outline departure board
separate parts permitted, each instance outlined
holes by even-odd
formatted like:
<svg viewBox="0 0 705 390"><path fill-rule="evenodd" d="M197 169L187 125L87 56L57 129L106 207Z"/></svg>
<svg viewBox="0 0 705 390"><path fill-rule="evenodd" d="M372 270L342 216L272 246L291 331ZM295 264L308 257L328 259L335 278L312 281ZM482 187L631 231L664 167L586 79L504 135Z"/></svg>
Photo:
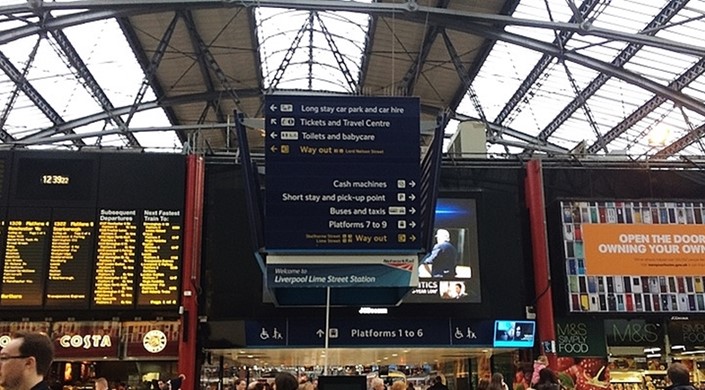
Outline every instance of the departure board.
<svg viewBox="0 0 705 390"><path fill-rule="evenodd" d="M179 305L183 243L183 218L186 164L184 156L169 154L93 153L30 151L1 151L0 158L0 267L2 271L0 289L0 310L23 309L109 309L124 310L157 307L175 307Z"/></svg>
<svg viewBox="0 0 705 390"><path fill-rule="evenodd" d="M88 288L91 277L90 273L85 271L91 269L94 246L94 225L93 216L85 210L73 209L54 210L51 225L51 239L46 294L46 307L64 307L87 308L89 299Z"/></svg>
<svg viewBox="0 0 705 390"><path fill-rule="evenodd" d="M137 228L137 216L135 210L119 210L101 209L99 225L94 292L94 305L119 306L132 305L134 297L134 282L136 258Z"/></svg>
<svg viewBox="0 0 705 390"><path fill-rule="evenodd" d="M8 219L5 231L5 253L3 267L2 284L0 288L0 306L31 306L42 305L43 301L42 293L44 288L45 276L45 262L48 252L48 235L50 228L50 223L47 216L42 216L41 210L11 210L8 214Z"/></svg>

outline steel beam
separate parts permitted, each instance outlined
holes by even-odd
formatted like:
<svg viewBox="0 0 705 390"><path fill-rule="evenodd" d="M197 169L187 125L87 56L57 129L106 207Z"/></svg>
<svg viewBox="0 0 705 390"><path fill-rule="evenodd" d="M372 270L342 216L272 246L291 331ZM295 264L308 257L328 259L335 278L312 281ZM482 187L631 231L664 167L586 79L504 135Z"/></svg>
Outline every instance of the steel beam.
<svg viewBox="0 0 705 390"><path fill-rule="evenodd" d="M154 62L156 56L162 46L166 49L167 44L163 45L161 44L167 41L166 36L170 30L171 24L165 32L151 60L147 58L145 51L137 36L137 34L132 25L127 18L120 17L116 19L124 34L145 76L145 80L151 87L157 99L166 95L164 90L156 76L156 67L158 67L158 61ZM176 125L180 123L175 113L171 107L164 107L165 114L170 123ZM177 132L177 135L182 143L186 141L186 135L182 132ZM172 22L178 18L176 13ZM154 72L149 71L154 66ZM142 102L141 98L138 104Z"/></svg>
<svg viewBox="0 0 705 390"><path fill-rule="evenodd" d="M493 122L499 123L503 123L508 119L510 114L514 109L524 98L524 97L548 67L555 57L544 54L534 66L527 76L522 82L512 96L506 103ZM580 17L585 18L589 15L600 2L600 0L584 0L578 10ZM552 44L559 47L563 47L568 40L576 33L572 31L560 31ZM575 14L568 22L580 22Z"/></svg>
<svg viewBox="0 0 705 390"><path fill-rule="evenodd" d="M34 104L55 126L66 123L63 119L44 98L23 76L21 72L15 67L2 51L0 51L0 67L8 76ZM84 145L83 140L77 140L73 142L78 146ZM73 134L72 128L66 128L63 132Z"/></svg>
<svg viewBox="0 0 705 390"><path fill-rule="evenodd" d="M616 139L622 134L634 125L641 120L667 100L665 96L656 95L637 109L626 118L602 136L606 144ZM675 80L668 85L668 88L679 91L703 74L705 71L705 58L701 58L700 60ZM596 153L599 149L599 145L595 143L586 150L591 154Z"/></svg>
<svg viewBox="0 0 705 390"><path fill-rule="evenodd" d="M576 110L580 107L604 85L609 80L611 75L607 73L600 73L597 77L590 82L546 127L539 133L538 137L542 139L546 139L550 136L568 119L574 114ZM655 34L659 27L663 26L672 18L684 7L688 0L673 0L657 14L649 24L645 28L647 34ZM632 58L633 58L644 45L636 43L629 43L610 63L617 67L622 67Z"/></svg>
<svg viewBox="0 0 705 390"><path fill-rule="evenodd" d="M181 11L181 15L185 23L194 51L195 56L194 60L198 65L207 92L215 92L216 90L215 85L211 76L210 69L208 62L208 56L212 57L212 55L205 44L196 28L192 15L190 11ZM209 100L207 106L212 106L219 122L224 122L224 116L220 108L220 104L213 100ZM239 101L239 97L235 96L236 105Z"/></svg>
<svg viewBox="0 0 705 390"><path fill-rule="evenodd" d="M322 31L335 58L341 71L347 82L350 89L349 91L356 94L359 90L359 85L357 81L353 78L351 73L348 67L344 57L340 52L331 34L325 25L321 17L316 12L315 15L321 26Z"/></svg>
<svg viewBox="0 0 705 390"><path fill-rule="evenodd" d="M125 130L122 135L127 139L127 146L132 147L139 147L140 145L136 137L127 130L127 126L120 116L116 115L112 115L112 110L115 108L112 103L90 71L66 35L60 30L50 30L50 33L57 43L71 66L88 91L93 97L107 113L111 114L110 119L120 128Z"/></svg>
<svg viewBox="0 0 705 390"><path fill-rule="evenodd" d="M705 123L689 132L679 139L655 153L650 159L664 159L669 157L679 152L696 141L701 138L705 135Z"/></svg>

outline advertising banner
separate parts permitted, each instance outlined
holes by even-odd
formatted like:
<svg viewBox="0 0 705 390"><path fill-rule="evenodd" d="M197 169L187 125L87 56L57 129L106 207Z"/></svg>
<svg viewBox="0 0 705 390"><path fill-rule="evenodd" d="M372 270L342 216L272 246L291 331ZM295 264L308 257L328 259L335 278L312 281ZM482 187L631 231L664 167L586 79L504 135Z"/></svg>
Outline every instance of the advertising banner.
<svg viewBox="0 0 705 390"><path fill-rule="evenodd" d="M623 320L605 320L604 324L606 340L608 346L641 346L651 348L657 347L664 349L664 330L660 323L643 320Z"/></svg>
<svg viewBox="0 0 705 390"><path fill-rule="evenodd" d="M693 350L697 346L701 346L705 345L705 321L700 321L690 319L686 320L673 320L668 323L668 333L672 349L675 350L677 346L681 346L685 350Z"/></svg>
<svg viewBox="0 0 705 390"><path fill-rule="evenodd" d="M577 312L705 312L705 225L702 220L705 213L705 202L607 201L562 201L561 205L562 235L567 283L569 311Z"/></svg>
<svg viewBox="0 0 705 390"><path fill-rule="evenodd" d="M70 321L66 322L54 322L52 328L52 338L54 342L56 360L63 360L90 359L96 358L105 359L117 359L119 354L120 328L119 322L108 321L94 322L81 322Z"/></svg>

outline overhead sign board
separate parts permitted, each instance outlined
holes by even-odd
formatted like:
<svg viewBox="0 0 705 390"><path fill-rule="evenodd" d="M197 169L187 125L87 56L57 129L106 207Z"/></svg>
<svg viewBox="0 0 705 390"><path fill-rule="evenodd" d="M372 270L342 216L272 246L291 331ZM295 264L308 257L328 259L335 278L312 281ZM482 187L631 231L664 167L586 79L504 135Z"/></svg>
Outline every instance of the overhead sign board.
<svg viewBox="0 0 705 390"><path fill-rule="evenodd" d="M270 95L266 99L265 129L266 133L265 152L266 164L265 246L268 251L307 250L420 250L419 169L419 98L400 97L316 96Z"/></svg>
<svg viewBox="0 0 705 390"><path fill-rule="evenodd" d="M451 319L418 320L411 323L406 322L398 323L385 318L342 318L331 319L328 329L328 342L331 347L353 347L371 345L378 346L469 346L492 346L492 321L478 321ZM247 347L288 346L324 346L326 335L325 321L306 318L289 318L285 324L282 320L262 321L247 321L246 326ZM295 330L289 333L289 329Z"/></svg>
<svg viewBox="0 0 705 390"><path fill-rule="evenodd" d="M342 256L287 256L269 255L267 261L267 284L270 288L311 287L406 287L418 284L418 276L417 265L418 259L416 255Z"/></svg>

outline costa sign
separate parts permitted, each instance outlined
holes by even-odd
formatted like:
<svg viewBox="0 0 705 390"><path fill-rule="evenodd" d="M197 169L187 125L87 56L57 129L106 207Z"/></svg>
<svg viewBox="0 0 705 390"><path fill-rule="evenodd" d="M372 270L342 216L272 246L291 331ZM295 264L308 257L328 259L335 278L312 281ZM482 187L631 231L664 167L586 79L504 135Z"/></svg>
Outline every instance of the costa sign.
<svg viewBox="0 0 705 390"><path fill-rule="evenodd" d="M64 335L59 338L59 345L64 348L82 348L86 349L95 348L112 348L112 338L108 335L80 335L76 334L74 335Z"/></svg>
<svg viewBox="0 0 705 390"><path fill-rule="evenodd" d="M120 327L119 322L109 321L102 322L57 322L53 324L52 337L54 341L57 360L82 358L87 359L95 358L106 359L118 359Z"/></svg>

